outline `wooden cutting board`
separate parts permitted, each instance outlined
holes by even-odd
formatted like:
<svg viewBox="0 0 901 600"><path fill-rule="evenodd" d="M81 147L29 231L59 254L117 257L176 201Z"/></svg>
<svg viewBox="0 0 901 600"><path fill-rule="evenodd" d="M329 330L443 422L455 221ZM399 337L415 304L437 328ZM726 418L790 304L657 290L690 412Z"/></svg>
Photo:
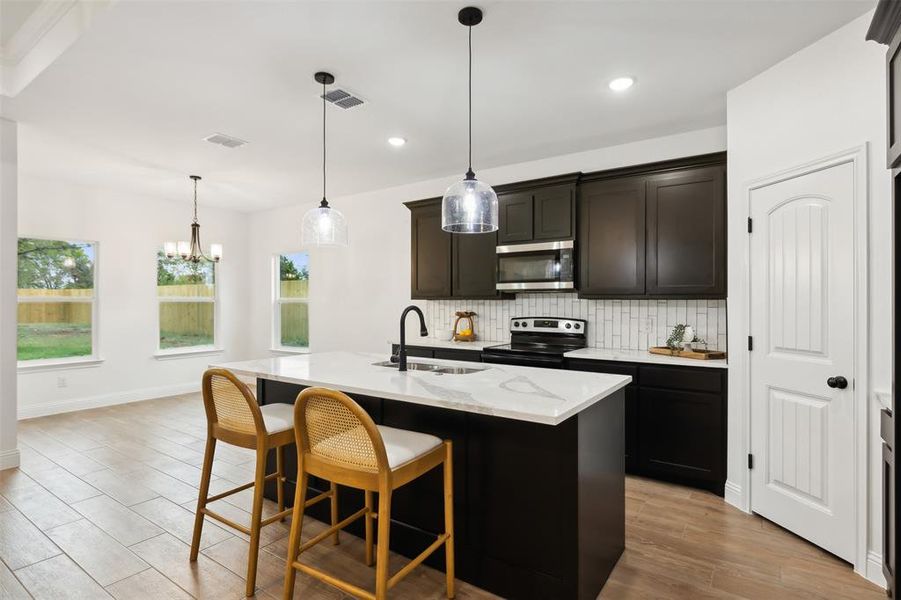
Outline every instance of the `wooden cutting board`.
<svg viewBox="0 0 901 600"><path fill-rule="evenodd" d="M722 351L704 350L672 350L667 347L652 347L648 349L650 353L655 354L702 360L726 359L726 353Z"/></svg>

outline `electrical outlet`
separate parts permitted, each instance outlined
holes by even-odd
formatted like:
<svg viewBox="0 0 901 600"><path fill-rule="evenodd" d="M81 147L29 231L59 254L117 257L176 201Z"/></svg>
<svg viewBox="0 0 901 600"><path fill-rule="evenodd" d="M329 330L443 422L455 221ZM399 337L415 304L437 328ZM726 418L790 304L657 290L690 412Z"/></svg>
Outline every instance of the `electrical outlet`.
<svg viewBox="0 0 901 600"><path fill-rule="evenodd" d="M60 388L66 388L67 386L67 381L66 377L60 376L58 377L57 378L57 387Z"/></svg>

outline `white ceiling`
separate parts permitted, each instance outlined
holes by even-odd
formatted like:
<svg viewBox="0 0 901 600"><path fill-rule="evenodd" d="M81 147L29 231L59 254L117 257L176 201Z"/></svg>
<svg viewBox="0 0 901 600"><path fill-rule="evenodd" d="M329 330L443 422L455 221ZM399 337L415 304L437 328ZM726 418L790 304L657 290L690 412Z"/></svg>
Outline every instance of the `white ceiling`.
<svg viewBox="0 0 901 600"><path fill-rule="evenodd" d="M201 203L250 211L319 198L321 105L312 73L323 68L335 73L338 84L366 100L366 105L348 110L329 107L329 193L331 197L463 172L466 168L466 31L455 19L464 2L286 2L120 1L95 18L88 32L5 107L22 125L21 166L26 172L169 197L183 197L189 188L185 175L195 172L205 177ZM726 123L724 92L872 8L874 1L719 1L631 0L622 2L482 2L486 18L474 31L474 170ZM244 148L230 150L201 141L217 131L250 141ZM607 89L607 80L625 73L637 77L636 86L619 96ZM398 134L410 140L401 150L387 145L385 138Z"/></svg>

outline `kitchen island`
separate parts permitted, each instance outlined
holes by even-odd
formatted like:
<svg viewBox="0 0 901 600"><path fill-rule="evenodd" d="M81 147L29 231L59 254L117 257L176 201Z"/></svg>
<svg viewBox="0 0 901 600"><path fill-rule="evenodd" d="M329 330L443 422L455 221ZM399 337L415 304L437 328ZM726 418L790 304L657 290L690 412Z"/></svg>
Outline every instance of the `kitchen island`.
<svg viewBox="0 0 901 600"><path fill-rule="evenodd" d="M257 399L262 405L277 402L293 403L300 390L313 385L342 390L356 400L379 424L433 434L454 441L455 532L458 578L507 598L596 598L624 548L624 387L632 380L627 376L433 360L428 363L477 370L458 375L412 370L401 373L395 368L373 364L386 360L384 355L344 352L330 352L214 365L257 379ZM430 544L443 529L441 472L439 468L393 493L390 549L412 558ZM342 517L362 507L362 492L342 488L339 495ZM287 453L288 496L293 499L296 476L296 455ZM328 507L320 504L309 511L312 517L328 521ZM439 550L426 562L441 570L445 558ZM310 494L327 489L327 483L311 478ZM348 531L362 536L362 526ZM274 499L274 489L267 489L267 495Z"/></svg>

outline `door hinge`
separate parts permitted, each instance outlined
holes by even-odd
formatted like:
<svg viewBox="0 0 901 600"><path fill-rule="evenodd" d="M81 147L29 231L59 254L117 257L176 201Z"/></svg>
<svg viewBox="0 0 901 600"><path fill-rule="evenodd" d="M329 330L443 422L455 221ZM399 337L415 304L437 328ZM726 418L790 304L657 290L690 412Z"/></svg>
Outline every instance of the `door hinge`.
<svg viewBox="0 0 901 600"><path fill-rule="evenodd" d="M747 229L748 233L752 233L752 227L753 229L752 222L752 218L750 217L748 217L747 222Z"/></svg>
<svg viewBox="0 0 901 600"><path fill-rule="evenodd" d="M748 351L752 351L753 349L753 338L752 336L748 336Z"/></svg>
<svg viewBox="0 0 901 600"><path fill-rule="evenodd" d="M754 459L753 454L748 453L748 469L753 469L754 467Z"/></svg>

